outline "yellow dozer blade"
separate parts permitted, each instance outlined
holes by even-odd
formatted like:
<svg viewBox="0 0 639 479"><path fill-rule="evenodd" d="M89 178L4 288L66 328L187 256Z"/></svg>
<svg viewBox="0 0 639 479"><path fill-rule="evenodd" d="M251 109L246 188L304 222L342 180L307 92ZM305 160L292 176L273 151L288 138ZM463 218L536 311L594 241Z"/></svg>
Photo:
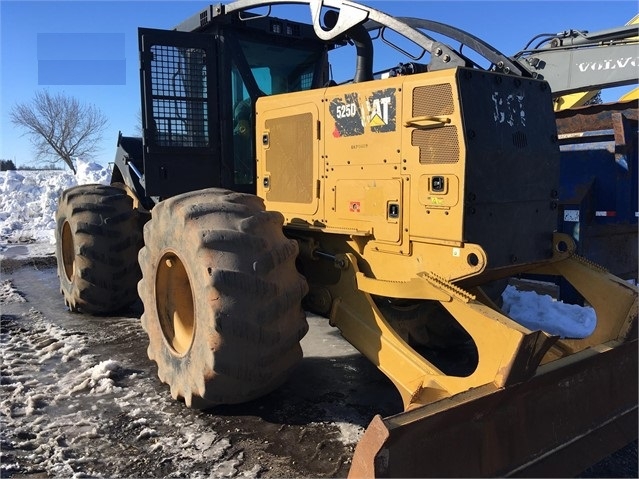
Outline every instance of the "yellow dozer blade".
<svg viewBox="0 0 639 479"><path fill-rule="evenodd" d="M487 385L388 418L374 417L356 448L349 477L573 477L598 460L621 448L637 437L637 338L626 342L612 341L540 367L533 379L502 389Z"/></svg>
<svg viewBox="0 0 639 479"><path fill-rule="evenodd" d="M357 445L349 477L414 477L567 476L576 474L637 438L637 288L574 254L572 247L562 253L558 247L568 238L555 234L556 253L554 259L516 273L562 276L573 285L596 312L597 324L593 333L584 339L563 339L538 331L530 331L471 294L441 279L425 278L421 287L414 281L400 285L380 285L358 271L354 255L344 255L342 277L335 289L341 297L334 304L331 319L345 337L369 358L394 382L404 401L405 412L387 418L375 417ZM474 373L464 377L447 375L414 351L393 330L371 298L377 289L415 295L437 299L469 333L477 347L478 363Z"/></svg>

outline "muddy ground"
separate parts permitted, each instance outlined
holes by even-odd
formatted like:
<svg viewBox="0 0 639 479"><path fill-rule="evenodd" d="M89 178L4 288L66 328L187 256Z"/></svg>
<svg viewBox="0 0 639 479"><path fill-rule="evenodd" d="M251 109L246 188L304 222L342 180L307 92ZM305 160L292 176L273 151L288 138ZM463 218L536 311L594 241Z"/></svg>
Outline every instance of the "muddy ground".
<svg viewBox="0 0 639 479"><path fill-rule="evenodd" d="M139 306L120 317L88 317L67 312L60 297L53 257L14 263L4 261L0 287L2 366L0 387L1 453L1 477L346 477L355 445L375 413L385 416L399 412L402 404L392 384L330 327L324 318L309 315L310 331L302 344L306 356L285 385L265 398L247 404L204 411L191 410L171 398L167 387L157 380L155 366L146 357L146 336L139 323ZM584 472L580 477L637 477L637 441Z"/></svg>

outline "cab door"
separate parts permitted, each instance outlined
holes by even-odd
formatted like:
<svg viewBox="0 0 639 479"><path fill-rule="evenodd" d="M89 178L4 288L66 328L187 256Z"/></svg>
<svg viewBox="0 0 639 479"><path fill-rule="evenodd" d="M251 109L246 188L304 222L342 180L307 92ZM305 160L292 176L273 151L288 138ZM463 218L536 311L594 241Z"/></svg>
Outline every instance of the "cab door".
<svg viewBox="0 0 639 479"><path fill-rule="evenodd" d="M140 69L142 100L142 114L144 173L142 181L148 196L168 197L185 192L209 187L220 186L220 134L217 90L217 53L213 35L149 29L139 29Z"/></svg>

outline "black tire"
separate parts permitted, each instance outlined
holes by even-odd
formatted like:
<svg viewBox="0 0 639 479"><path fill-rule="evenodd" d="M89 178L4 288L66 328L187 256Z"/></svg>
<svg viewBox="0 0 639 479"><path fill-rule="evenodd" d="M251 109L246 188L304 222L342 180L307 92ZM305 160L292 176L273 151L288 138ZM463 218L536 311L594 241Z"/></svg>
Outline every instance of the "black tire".
<svg viewBox="0 0 639 479"><path fill-rule="evenodd" d="M149 337L148 357L157 363L159 380L168 384L175 399L183 398L187 406L202 409L221 404L241 403L263 396L283 383L291 370L303 356L299 342L309 329L300 301L308 290L307 281L296 271L297 243L285 237L282 230L283 216L277 212L265 212L262 200L255 196L217 189L208 189L183 194L163 201L154 207L151 220L144 227L145 247L140 251L139 260L144 275L137 288L144 307L142 325Z"/></svg>
<svg viewBox="0 0 639 479"><path fill-rule="evenodd" d="M99 315L121 311L135 302L138 298L136 286L141 276L137 255L142 245L142 234L139 216L133 205L133 200L123 189L104 185L82 185L67 189L61 195L56 215L56 250L57 268L61 291L67 306L73 311Z"/></svg>

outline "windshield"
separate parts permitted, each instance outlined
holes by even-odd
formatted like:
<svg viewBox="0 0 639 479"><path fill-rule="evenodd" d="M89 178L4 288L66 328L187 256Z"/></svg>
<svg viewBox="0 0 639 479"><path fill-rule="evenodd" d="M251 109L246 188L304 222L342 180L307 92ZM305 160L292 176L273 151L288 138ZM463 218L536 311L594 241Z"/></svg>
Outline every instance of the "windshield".
<svg viewBox="0 0 639 479"><path fill-rule="evenodd" d="M326 57L325 50L318 48L316 43L312 48L307 44L295 43L283 45L246 39L239 39L244 58L259 92L249 92L248 80L242 76L241 69L235 60L231 69L233 133L234 138L235 182L239 184L253 183L254 135L253 103L256 97L263 94L268 95L308 90L321 85L326 77Z"/></svg>

